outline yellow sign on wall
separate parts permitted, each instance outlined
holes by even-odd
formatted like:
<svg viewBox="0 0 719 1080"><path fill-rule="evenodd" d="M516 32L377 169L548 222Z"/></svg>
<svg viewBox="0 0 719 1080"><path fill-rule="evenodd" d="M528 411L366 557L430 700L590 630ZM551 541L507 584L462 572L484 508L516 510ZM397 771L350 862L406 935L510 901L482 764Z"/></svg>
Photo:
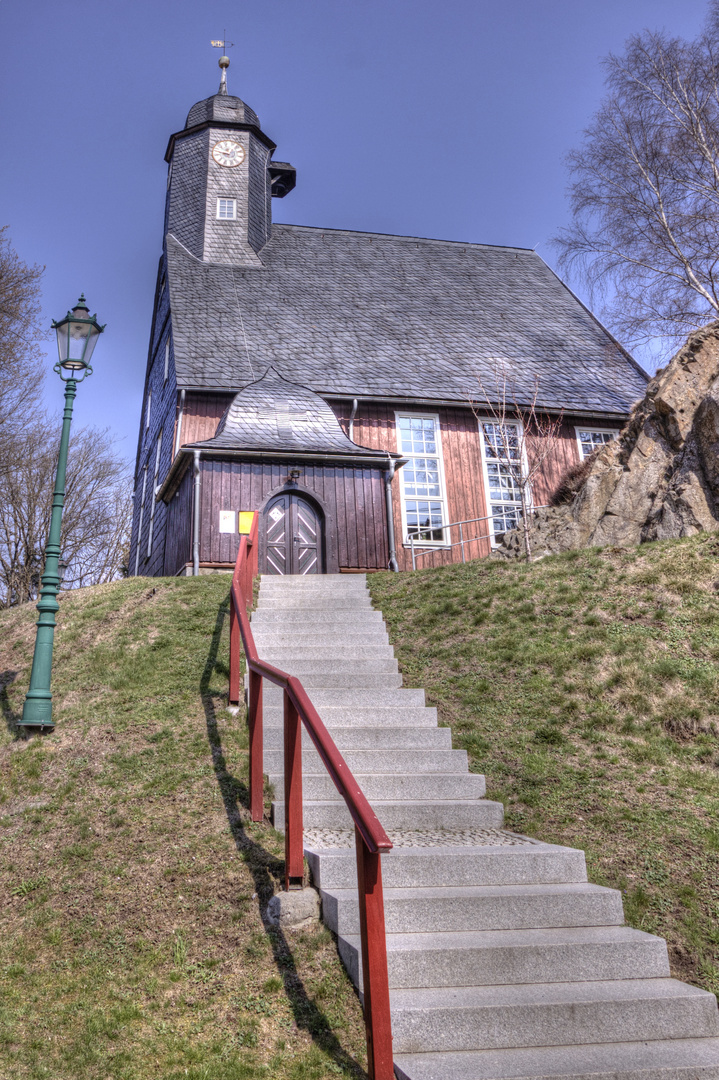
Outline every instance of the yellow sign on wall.
<svg viewBox="0 0 719 1080"><path fill-rule="evenodd" d="M250 512L240 511L238 514L238 532L242 535L249 535L252 527L254 516L254 512Z"/></svg>

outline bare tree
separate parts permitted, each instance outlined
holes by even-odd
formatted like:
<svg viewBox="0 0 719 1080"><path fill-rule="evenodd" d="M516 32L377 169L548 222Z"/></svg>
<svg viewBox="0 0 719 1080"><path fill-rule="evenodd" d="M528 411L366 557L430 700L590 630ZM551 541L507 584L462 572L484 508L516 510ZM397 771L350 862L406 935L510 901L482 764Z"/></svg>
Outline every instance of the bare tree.
<svg viewBox="0 0 719 1080"><path fill-rule="evenodd" d="M63 560L66 564L63 588L106 582L121 576L127 560L131 514L130 479L127 464L115 451L112 439L106 431L85 428L77 430L71 437L61 538ZM36 598L43 567L44 549L49 528L57 456L59 424L45 417L14 437L15 459L10 467L0 469L0 607L12 606Z"/></svg>
<svg viewBox="0 0 719 1080"><path fill-rule="evenodd" d="M539 378L535 375L531 397L528 404L521 404L505 366L498 364L495 369L493 387L486 387L478 376L479 397L470 404L480 424L490 483L490 493L494 491L501 516L513 528L520 527L526 560L531 560L530 517L533 502L532 489L547 460L558 446L563 415L547 416L538 409Z"/></svg>
<svg viewBox="0 0 719 1080"><path fill-rule="evenodd" d="M648 30L629 39L623 56L611 54L604 61L608 94L585 134L582 146L569 155L573 223L556 238L562 267L577 270L591 290L605 296L605 316L615 330L636 345L661 335L674 342L719 313L719 1L712 0L705 30L692 42Z"/></svg>
<svg viewBox="0 0 719 1080"><path fill-rule="evenodd" d="M21 260L13 248L6 234L6 226L0 229L0 465L13 450L11 436L22 429L38 406L44 375L44 355L38 343L48 336L48 331L41 326L40 285L43 267L29 266Z"/></svg>

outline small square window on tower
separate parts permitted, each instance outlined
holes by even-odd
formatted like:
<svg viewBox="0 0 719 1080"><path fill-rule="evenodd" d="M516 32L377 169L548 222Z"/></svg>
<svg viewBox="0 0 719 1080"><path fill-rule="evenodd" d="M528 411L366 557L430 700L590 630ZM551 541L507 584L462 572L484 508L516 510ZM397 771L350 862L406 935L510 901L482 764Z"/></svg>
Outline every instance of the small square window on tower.
<svg viewBox="0 0 719 1080"><path fill-rule="evenodd" d="M236 220L236 200L227 198L217 198L217 219L224 220Z"/></svg>

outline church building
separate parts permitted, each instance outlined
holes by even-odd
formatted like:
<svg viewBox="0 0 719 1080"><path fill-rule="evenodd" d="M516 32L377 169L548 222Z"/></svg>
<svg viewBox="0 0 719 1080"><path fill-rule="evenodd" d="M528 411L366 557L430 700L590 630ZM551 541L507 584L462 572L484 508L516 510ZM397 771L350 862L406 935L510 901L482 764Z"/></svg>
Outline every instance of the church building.
<svg viewBox="0 0 719 1080"><path fill-rule="evenodd" d="M511 468L498 451L496 413L476 404L509 378L513 404L528 405L535 394L542 415L561 418L558 437L531 489L534 506L545 503L564 471L616 434L647 385L644 372L533 250L272 223L272 199L288 197L296 183L295 168L274 158L275 145L250 107L226 91L227 58L222 56L220 92L192 106L183 129L170 136L162 255L159 263L137 455L130 574L179 575L231 569L251 514L259 514L260 571L281 574L356 572L429 566L488 554L499 535L518 523L520 496ZM520 431L522 409L506 422Z"/></svg>

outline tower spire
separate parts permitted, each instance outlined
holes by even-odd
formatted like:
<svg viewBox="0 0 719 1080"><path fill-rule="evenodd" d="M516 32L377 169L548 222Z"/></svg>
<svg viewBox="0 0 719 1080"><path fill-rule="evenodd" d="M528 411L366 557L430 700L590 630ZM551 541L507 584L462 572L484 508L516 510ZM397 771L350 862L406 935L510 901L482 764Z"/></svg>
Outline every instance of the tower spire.
<svg viewBox="0 0 719 1080"><path fill-rule="evenodd" d="M233 43L226 42L226 31L223 31L223 40L211 40L212 47L218 48L222 49L222 54L219 59L218 64L222 73L218 93L225 96L228 94L227 87L226 71L230 64L229 58L226 54L227 49L233 47Z"/></svg>

